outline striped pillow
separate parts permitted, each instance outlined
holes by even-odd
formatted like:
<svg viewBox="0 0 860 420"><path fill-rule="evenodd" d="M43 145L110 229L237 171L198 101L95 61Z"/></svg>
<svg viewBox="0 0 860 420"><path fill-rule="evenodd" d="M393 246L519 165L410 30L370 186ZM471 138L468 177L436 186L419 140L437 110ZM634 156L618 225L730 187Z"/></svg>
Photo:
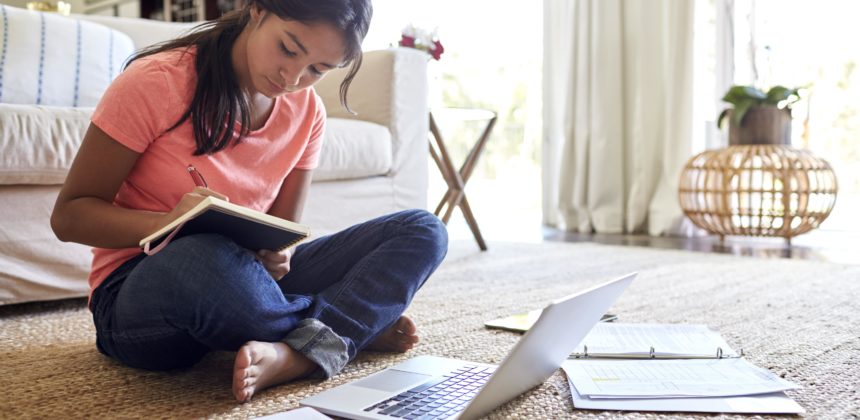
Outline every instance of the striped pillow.
<svg viewBox="0 0 860 420"><path fill-rule="evenodd" d="M44 13L0 5L0 103L87 107L95 106L108 85L121 70L125 60L134 50L132 41L127 35L99 24L49 13Z"/></svg>

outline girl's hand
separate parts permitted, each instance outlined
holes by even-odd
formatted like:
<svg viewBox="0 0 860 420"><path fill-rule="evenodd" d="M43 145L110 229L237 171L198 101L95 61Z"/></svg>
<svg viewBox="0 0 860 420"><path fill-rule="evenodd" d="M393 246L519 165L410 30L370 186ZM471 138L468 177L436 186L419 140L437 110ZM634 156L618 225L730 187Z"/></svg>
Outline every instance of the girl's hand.
<svg viewBox="0 0 860 420"><path fill-rule="evenodd" d="M224 200L229 201L227 197L210 189L202 187L195 187L195 189L190 192L183 195L183 196L174 208L169 212L164 214L161 220L160 226L165 226L201 202L201 201L210 196Z"/></svg>
<svg viewBox="0 0 860 420"><path fill-rule="evenodd" d="M261 250L256 253L256 257L263 265L272 277L277 281L287 274L290 270L290 261L292 252L289 248L282 251Z"/></svg>

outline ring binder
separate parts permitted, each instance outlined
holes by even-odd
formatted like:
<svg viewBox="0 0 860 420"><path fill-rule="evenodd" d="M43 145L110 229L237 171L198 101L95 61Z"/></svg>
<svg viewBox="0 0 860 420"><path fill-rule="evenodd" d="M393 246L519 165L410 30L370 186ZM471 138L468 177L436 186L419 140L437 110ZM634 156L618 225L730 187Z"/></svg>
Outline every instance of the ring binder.
<svg viewBox="0 0 860 420"><path fill-rule="evenodd" d="M621 353L617 354L611 353L589 353L587 345L583 345L583 352L573 352L568 358L579 359L599 359L603 358L610 359L653 359L657 360L676 359L726 359L741 358L746 355L741 349L737 355L726 354L719 346L714 355L680 354L658 354L655 348L651 346L647 353Z"/></svg>
<svg viewBox="0 0 860 420"><path fill-rule="evenodd" d="M743 357L743 352L738 353L715 332L704 325L664 324L632 324L616 323L612 324L600 323L589 333L580 345L568 358L575 359L602 359L719 359Z"/></svg>

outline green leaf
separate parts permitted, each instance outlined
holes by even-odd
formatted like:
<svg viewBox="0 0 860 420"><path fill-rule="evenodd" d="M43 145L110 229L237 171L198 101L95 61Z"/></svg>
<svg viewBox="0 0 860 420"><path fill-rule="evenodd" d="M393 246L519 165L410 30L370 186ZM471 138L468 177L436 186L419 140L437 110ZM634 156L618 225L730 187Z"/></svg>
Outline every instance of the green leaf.
<svg viewBox="0 0 860 420"><path fill-rule="evenodd" d="M742 102L749 101L760 102L766 99L767 95L759 89L751 86L741 86L737 85L730 88L729 90L722 99L724 101L732 104L736 106Z"/></svg>
<svg viewBox="0 0 860 420"><path fill-rule="evenodd" d="M734 109L731 116L732 122L738 126L741 126L741 124L745 115L749 108L756 104L756 100L746 100L735 105Z"/></svg>
<svg viewBox="0 0 860 420"><path fill-rule="evenodd" d="M800 99L797 93L797 89L790 89L783 86L778 85L773 87L768 91L765 103L775 105L777 105L781 102L786 101L790 101L790 103L793 103Z"/></svg>
<svg viewBox="0 0 860 420"><path fill-rule="evenodd" d="M718 128L722 128L722 123L725 119L731 109L732 108L725 108L719 115L717 121Z"/></svg>

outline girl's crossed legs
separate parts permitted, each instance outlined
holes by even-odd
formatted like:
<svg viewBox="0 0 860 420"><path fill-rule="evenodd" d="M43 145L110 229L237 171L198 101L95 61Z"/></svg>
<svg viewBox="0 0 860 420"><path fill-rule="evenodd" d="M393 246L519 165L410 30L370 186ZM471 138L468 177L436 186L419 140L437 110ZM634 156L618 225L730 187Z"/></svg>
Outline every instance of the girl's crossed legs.
<svg viewBox="0 0 860 420"><path fill-rule="evenodd" d="M413 323L401 316L416 292L441 262L447 251L446 227L433 215L423 210L409 210L378 218L297 247L291 259L291 271L276 283L251 252L218 235L193 235L178 239L153 257L138 256L112 273L94 292L92 304L100 351L131 366L155 371L192 366L211 350L238 351L234 365L233 392L243 402L263 388L313 372L314 376L329 377L339 372L360 350L375 346L386 350L407 350L415 341Z"/></svg>

